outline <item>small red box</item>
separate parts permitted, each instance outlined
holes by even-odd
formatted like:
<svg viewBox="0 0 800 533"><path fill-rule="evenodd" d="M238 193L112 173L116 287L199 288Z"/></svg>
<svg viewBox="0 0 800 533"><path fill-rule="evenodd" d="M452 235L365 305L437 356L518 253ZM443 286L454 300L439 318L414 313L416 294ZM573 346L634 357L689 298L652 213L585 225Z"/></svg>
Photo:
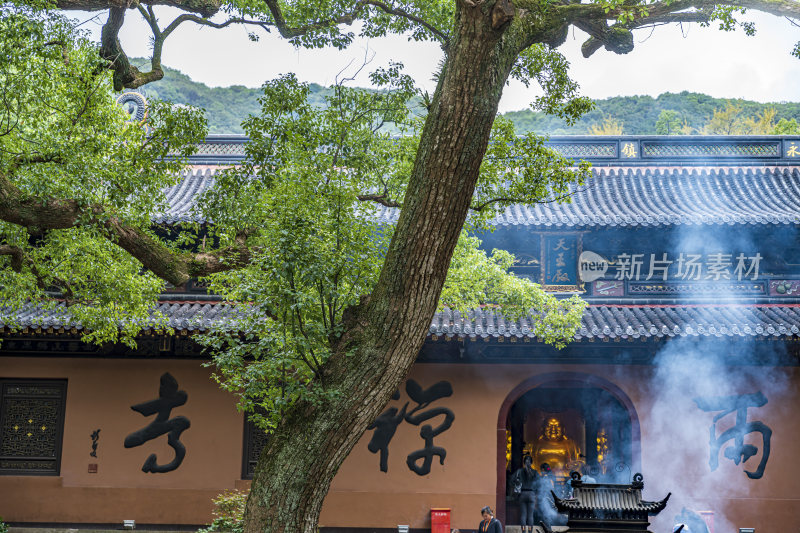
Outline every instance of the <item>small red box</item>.
<svg viewBox="0 0 800 533"><path fill-rule="evenodd" d="M450 533L450 516L451 510L448 508L431 508L431 533Z"/></svg>

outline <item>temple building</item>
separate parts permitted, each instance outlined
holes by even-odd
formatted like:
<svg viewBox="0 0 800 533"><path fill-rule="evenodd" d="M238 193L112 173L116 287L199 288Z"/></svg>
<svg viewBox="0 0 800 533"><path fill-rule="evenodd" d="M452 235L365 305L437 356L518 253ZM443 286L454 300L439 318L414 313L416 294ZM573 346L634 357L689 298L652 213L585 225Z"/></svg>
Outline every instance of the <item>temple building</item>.
<svg viewBox="0 0 800 533"><path fill-rule="evenodd" d="M693 137L553 137L548 144L569 157L593 162L593 178L574 190L569 203L510 207L495 220L496 230L483 236L484 247L506 249L516 255L515 272L560 295L580 294L590 304L572 342L560 351L544 344L533 332L533 318L509 321L496 309L438 313L406 383L343 463L321 511L321 533L391 532L406 524L413 533L431 529L431 509L450 509L450 528L476 530L482 506L490 505L506 526L520 524L522 489L509 482L527 457L548 491L536 490L536 520L582 532L579 515L613 492L641 531L665 533L684 523L684 533L729 533L743 527L765 532L800 529L800 462L795 452L800 435L800 260L800 137ZM227 489L246 489L265 437L235 410L235 399L212 382L202 350L191 338L231 310L197 282L164 293L158 306L176 332L173 337L142 331L137 348L83 343L80 328L61 307L45 312L33 308L18 317L25 329L0 328L0 516L13 525L120 528L124 520L135 520L137 529L184 529L211 521L212 499ZM245 138L217 135L201 146L182 182L168 191L169 208L157 222L163 225L185 220L198 195L213 185L217 169L243 160ZM572 484L571 472L579 472L584 480Z"/></svg>

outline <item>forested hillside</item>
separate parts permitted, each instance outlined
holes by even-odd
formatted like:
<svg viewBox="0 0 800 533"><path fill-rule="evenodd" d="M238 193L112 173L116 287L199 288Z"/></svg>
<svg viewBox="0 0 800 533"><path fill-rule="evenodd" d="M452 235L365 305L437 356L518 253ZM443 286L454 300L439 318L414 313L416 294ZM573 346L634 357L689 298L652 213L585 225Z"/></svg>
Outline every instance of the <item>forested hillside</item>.
<svg viewBox="0 0 800 533"><path fill-rule="evenodd" d="M671 133L693 134L712 133L796 133L791 125L800 122L800 102L760 103L751 101L714 98L704 94L684 92L679 94L665 93L655 98L648 96L622 96L595 101L596 107L571 127L558 118L529 110L510 112L505 115L515 123L519 133L531 131L552 135L611 134L643 135ZM257 112L260 90L237 85L220 88L212 88L192 80L186 74L165 67L165 79L147 85L143 92L149 98L157 98L175 103L192 105L205 109L211 134L242 133L240 122L250 114ZM782 119L790 124L789 129L761 130L746 126L747 121L757 122L759 118L771 113L774 109L773 123L779 123ZM313 104L323 105L324 97L331 89L311 83L311 99ZM709 126L717 111L717 122L725 120L726 109L731 124L738 120L738 126L725 131ZM131 60L137 65L146 60Z"/></svg>
<svg viewBox="0 0 800 533"><path fill-rule="evenodd" d="M528 110L506 113L507 118L512 119L520 132L532 131L554 135L569 134L592 134L592 126L601 127L607 119L615 121L621 125L624 135L645 135L667 133L655 130L658 119L664 111L672 111L677 114L677 120L687 134L696 134L703 133L703 129L711 120L715 111L723 111L730 105L739 108L741 117L752 117L763 116L766 110L771 108L775 110L775 123L783 119L800 121L800 102L762 103L738 99L726 99L716 98L703 94L684 91L678 94L664 93L655 98L648 96L621 96L595 101L595 109L584 115L578 123L571 127L557 117L536 113Z"/></svg>
<svg viewBox="0 0 800 533"><path fill-rule="evenodd" d="M155 98L178 104L191 105L205 109L210 134L243 134L240 124L248 115L257 113L259 108L257 99L261 93L260 89L237 85L211 88L200 82L193 81L190 77L174 69L164 67L165 75L163 79L146 85L140 91L148 98ZM316 84L311 84L311 102L316 105L322 105L324 96L331 90ZM148 60L138 59L131 59L132 64L149 66Z"/></svg>

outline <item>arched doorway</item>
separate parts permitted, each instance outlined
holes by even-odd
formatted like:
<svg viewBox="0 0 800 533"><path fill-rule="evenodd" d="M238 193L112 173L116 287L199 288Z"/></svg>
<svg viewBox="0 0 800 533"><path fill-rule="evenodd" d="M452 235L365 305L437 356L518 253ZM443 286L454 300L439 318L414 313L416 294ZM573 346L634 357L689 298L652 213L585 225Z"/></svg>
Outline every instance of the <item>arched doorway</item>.
<svg viewBox="0 0 800 533"><path fill-rule="evenodd" d="M508 525L516 524L517 510L513 499L507 490L509 474L521 466L524 452L530 453L536 458L547 458L554 463L556 477L568 474L569 470L584 467L600 482L628 482L633 473L641 470L641 436L638 416L631 400L621 389L611 382L595 375L577 372L555 372L533 376L521 383L510 392L502 404L498 417L497 434L497 516ZM564 449L553 455L553 450L544 451L538 439L547 423L553 426L552 418L556 420L566 438ZM566 458L559 466L559 457Z"/></svg>

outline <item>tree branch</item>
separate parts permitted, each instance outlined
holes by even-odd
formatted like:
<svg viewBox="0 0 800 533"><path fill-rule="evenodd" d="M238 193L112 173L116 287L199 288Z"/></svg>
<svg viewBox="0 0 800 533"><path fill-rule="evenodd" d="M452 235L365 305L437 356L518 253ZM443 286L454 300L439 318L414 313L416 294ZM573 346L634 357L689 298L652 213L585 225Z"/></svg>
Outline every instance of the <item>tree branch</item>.
<svg viewBox="0 0 800 533"><path fill-rule="evenodd" d="M352 10L339 16L321 20L297 27L290 27L287 23L279 4L277 0L264 0L273 17L275 26L283 38L292 39L306 34L312 31L328 28L341 24L351 25L360 15L367 6L373 6L389 14L401 17L423 26L441 41L446 47L448 36L421 18L402 9L393 7L379 0L358 0Z"/></svg>
<svg viewBox="0 0 800 533"><path fill-rule="evenodd" d="M109 62L109 68L114 71L113 81L115 90L134 89L163 78L164 74L161 62L164 40L181 24L188 21L215 28L223 28L233 24L256 25L268 31L270 27L276 27L283 38L292 39L317 30L321 30L341 24L352 24L368 6L372 6L388 14L404 18L425 28L447 48L447 35L420 17L399 8L395 8L380 0L357 0L352 10L339 16L321 20L297 27L290 27L287 23L278 0L263 0L275 22L261 21L235 17L219 24L207 19L219 11L221 4L220 0L147 0L143 1L113 0L57 0L57 7L66 10L74 9L89 10L109 9L109 18L102 28L100 56ZM153 34L153 52L151 58L151 71L143 72L131 64L120 43L118 36L123 24L126 9L136 7L148 23ZM163 31L159 28L152 8L155 4L174 7L189 12L177 17Z"/></svg>
<svg viewBox="0 0 800 533"><path fill-rule="evenodd" d="M407 12L399 8L393 8L383 2L376 0L364 0L364 3L378 8L382 10L386 13L401 17L416 23L424 27L439 39L446 48L449 39L447 35L443 32L434 27L423 19Z"/></svg>
<svg viewBox="0 0 800 533"><path fill-rule="evenodd" d="M8 245L0 245L0 256L11 256L11 269L18 273L21 272L24 259L24 252L20 248Z"/></svg>
<svg viewBox="0 0 800 533"><path fill-rule="evenodd" d="M163 45L163 39L154 31L154 48L151 63L151 72L142 73L131 64L121 45L118 35L124 21L126 7L114 7L109 10L109 18L102 28L100 57L110 62L109 68L114 71L113 80L115 91L121 91L125 88L134 89L151 82L162 79L164 74L161 65L161 53ZM146 16L145 17L151 28L158 26Z"/></svg>
<svg viewBox="0 0 800 533"><path fill-rule="evenodd" d="M582 46L582 54L587 58L603 46L610 51L621 54L630 52L634 45L631 30L656 24L691 22L709 22L711 11L717 5L723 5L755 10L783 17L796 18L800 16L800 2L793 0L664 0L645 6L643 11L632 10L630 3L624 3L607 11L603 4L573 2L551 5L543 13L536 3L528 0L517 0L519 17L525 26L522 40L523 48L539 42L554 45L560 44L566 36L566 27L573 25L589 33L590 37ZM623 13L632 14L633 19L609 25L608 21L618 19Z"/></svg>
<svg viewBox="0 0 800 533"><path fill-rule="evenodd" d="M14 246L6 245L0 245L0 256L7 255L11 257L10 265L13 271L21 274L23 270L23 265L27 265L31 273L36 279L37 286L43 290L51 288L59 288L68 302L74 298L74 296L70 283L62 279L52 276L46 278L41 273L37 266L25 253L22 249Z"/></svg>
<svg viewBox="0 0 800 533"><path fill-rule="evenodd" d="M164 74L161 62L164 42L168 36L184 22L190 22L215 28L224 28L232 24L247 24L256 25L268 31L271 24L265 22L235 17L221 23L216 23L194 14L187 13L178 16L163 30L159 28L157 19L152 6L139 4L137 9L150 27L153 35L153 52L151 56L151 71L147 73L141 73L134 67L129 68L132 76L132 80L124 82L125 88L136 88L150 82L162 79ZM118 52L123 53L120 47Z"/></svg>
<svg viewBox="0 0 800 533"><path fill-rule="evenodd" d="M36 155L30 155L26 156L22 155L15 158L11 167L12 170L16 169L23 165L53 163L62 163L62 156L59 154L38 154Z"/></svg>
<svg viewBox="0 0 800 533"><path fill-rule="evenodd" d="M101 206L82 207L75 199L39 199L26 197L6 178L0 175L0 220L20 226L37 233L50 230L67 229L90 223L106 230L108 239L116 244L142 263L144 267L160 278L179 287L190 279L241 267L249 262L251 254L242 235L233 246L210 252L193 253L185 252L176 252L145 230L127 225L117 217L107 215Z"/></svg>
<svg viewBox="0 0 800 533"><path fill-rule="evenodd" d="M364 7L364 1L357 2L353 10L340 16L322 20L298 27L290 27L287 23L280 6L277 0L264 0L274 20L275 26L283 38L292 39L306 34L315 30L329 28L341 24L352 24Z"/></svg>
<svg viewBox="0 0 800 533"><path fill-rule="evenodd" d="M576 21L575 26L590 34L590 38L583 43L581 49L583 56L587 58L602 47L605 46L607 50L617 53L626 53L633 49L633 39L630 30L658 24L693 22L705 23L709 21L709 13L698 11L676 13L667 13L639 18L625 24L616 24L609 26L604 23L587 24L582 21Z"/></svg>
<svg viewBox="0 0 800 533"><path fill-rule="evenodd" d="M498 197L489 199L479 204L470 206L470 210L477 212L481 212L489 206L493 204L501 202L507 204L545 205L551 203L560 203L566 201L579 192L582 192L582 189L558 195L554 197L535 200L507 197Z"/></svg>
<svg viewBox="0 0 800 533"><path fill-rule="evenodd" d="M796 17L800 16L800 3L795 0L715 0L712 4L726 5L755 10L778 16L792 17Z"/></svg>
<svg viewBox="0 0 800 533"><path fill-rule="evenodd" d="M227 20L221 23L216 23L204 18L191 14L183 14L179 16L162 31L165 37L172 33L182 22L193 22L197 24L219 29L224 28L230 25L235 24L253 25L258 26L269 32L271 28L274 24L263 21L254 20L236 17Z"/></svg>
<svg viewBox="0 0 800 533"><path fill-rule="evenodd" d="M204 17L210 17L217 13L221 6L221 0L118 0L56 0L56 8L64 10L94 11L118 8L126 9L136 7L140 4L143 4L152 6L159 5L174 7L187 12L196 13Z"/></svg>
<svg viewBox="0 0 800 533"><path fill-rule="evenodd" d="M187 252L179 253L172 250L159 240L140 228L127 226L115 216L103 221L96 217L93 221L98 222L110 232L109 239L142 263L144 267L160 278L176 286L182 285L191 279L242 267L250 261L251 251L243 244L237 243L237 245L210 252L191 253Z"/></svg>
<svg viewBox="0 0 800 533"><path fill-rule="evenodd" d="M398 208L402 207L402 204L388 198L387 194L367 194L363 195L358 195L357 198L360 201L372 201L386 207L394 208Z"/></svg>

